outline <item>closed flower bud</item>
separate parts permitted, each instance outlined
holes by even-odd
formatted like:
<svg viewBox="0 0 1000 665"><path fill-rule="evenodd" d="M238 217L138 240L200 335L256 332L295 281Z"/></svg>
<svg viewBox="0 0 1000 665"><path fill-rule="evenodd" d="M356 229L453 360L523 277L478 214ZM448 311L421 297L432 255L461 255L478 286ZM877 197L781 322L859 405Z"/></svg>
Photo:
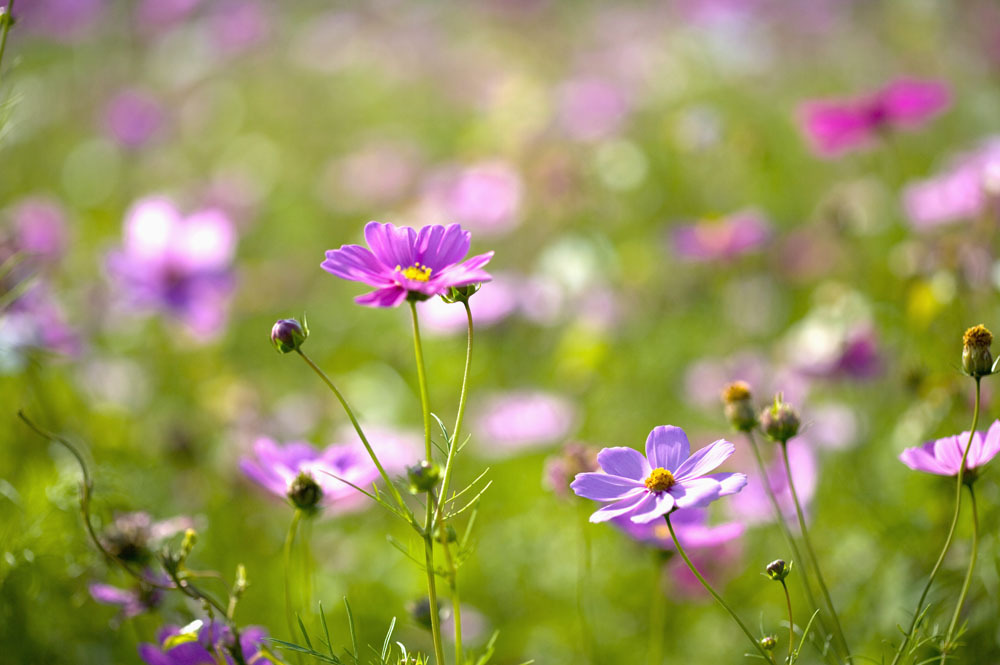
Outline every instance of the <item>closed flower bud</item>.
<svg viewBox="0 0 1000 665"><path fill-rule="evenodd" d="M749 385L742 381L737 381L727 385L722 392L722 399L724 403L725 416L730 423L737 431L746 432L752 430L757 424L757 416L752 401L752 397Z"/></svg>
<svg viewBox="0 0 1000 665"><path fill-rule="evenodd" d="M774 581L782 581L787 577L791 570L791 566L787 565L785 561L781 559L777 559L766 566L766 573L769 578Z"/></svg>
<svg viewBox="0 0 1000 665"><path fill-rule="evenodd" d="M451 287L448 293L441 296L444 301L449 303L460 302L467 302L471 296L475 294L482 287L481 283L477 283L455 287Z"/></svg>
<svg viewBox="0 0 1000 665"><path fill-rule="evenodd" d="M761 647L766 651L770 651L774 650L777 644L777 641L776 637L772 635L767 635L769 636L762 637L759 641Z"/></svg>
<svg viewBox="0 0 1000 665"><path fill-rule="evenodd" d="M431 491L436 487L441 478L441 467L432 461L422 460L416 464L407 467L407 474L411 493L416 494Z"/></svg>
<svg viewBox="0 0 1000 665"><path fill-rule="evenodd" d="M760 424L765 434L772 440L783 443L794 437L799 432L800 422L798 414L791 405L783 401L781 393L778 393L775 397L774 403L763 410L760 416Z"/></svg>
<svg viewBox="0 0 1000 665"><path fill-rule="evenodd" d="M993 337L991 332L984 325L977 325L966 330L963 337L962 367L967 374L975 378L979 378L991 374L993 361L990 350Z"/></svg>
<svg viewBox="0 0 1000 665"><path fill-rule="evenodd" d="M323 497L322 490L311 474L304 472L300 472L289 486L287 497L296 508L307 511L314 511Z"/></svg>
<svg viewBox="0 0 1000 665"><path fill-rule="evenodd" d="M294 319L281 319L276 322L272 328L270 338L277 351L281 353L289 353L298 349L308 337L308 328Z"/></svg>

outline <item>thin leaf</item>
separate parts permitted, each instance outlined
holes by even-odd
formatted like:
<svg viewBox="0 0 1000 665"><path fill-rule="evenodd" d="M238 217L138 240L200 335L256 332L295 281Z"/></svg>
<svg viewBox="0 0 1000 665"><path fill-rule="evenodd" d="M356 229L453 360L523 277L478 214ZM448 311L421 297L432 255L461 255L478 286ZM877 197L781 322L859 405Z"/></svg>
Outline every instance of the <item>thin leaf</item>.
<svg viewBox="0 0 1000 665"><path fill-rule="evenodd" d="M326 618L323 606L321 601L319 601L319 608L321 617L321 621L324 629L325 637L330 656L335 658L335 654L334 652Z"/></svg>
<svg viewBox="0 0 1000 665"><path fill-rule="evenodd" d="M357 637L355 624L352 611L350 605L346 596L343 598L346 610L348 622L352 643L352 653L351 653L356 665L359 663L359 654L357 644Z"/></svg>
<svg viewBox="0 0 1000 665"><path fill-rule="evenodd" d="M394 616L391 621L384 641L381 653L381 658L384 663L386 659L388 654L390 645L390 641L396 622L396 617Z"/></svg>

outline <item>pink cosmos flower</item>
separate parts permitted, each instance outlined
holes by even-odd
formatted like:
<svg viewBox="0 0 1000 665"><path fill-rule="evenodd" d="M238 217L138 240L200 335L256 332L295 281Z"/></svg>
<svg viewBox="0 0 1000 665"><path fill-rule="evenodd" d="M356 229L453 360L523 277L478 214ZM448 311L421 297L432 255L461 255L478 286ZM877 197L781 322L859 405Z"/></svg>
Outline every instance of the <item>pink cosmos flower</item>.
<svg viewBox="0 0 1000 665"><path fill-rule="evenodd" d="M900 460L911 469L944 476L958 476L966 445L969 440L969 431L959 434L927 442L921 446L906 449L900 455ZM978 431L973 434L970 448L966 461L966 472L979 468L987 463L1000 452L1000 420L996 420L985 434Z"/></svg>
<svg viewBox="0 0 1000 665"><path fill-rule="evenodd" d="M20 250L48 259L58 259L64 252L68 243L68 225L66 213L62 206L55 200L44 196L32 196L20 200L10 209L10 217L17 230L16 244Z"/></svg>
<svg viewBox="0 0 1000 665"><path fill-rule="evenodd" d="M776 498L783 517L788 523L794 523L796 519L796 511L793 498L791 494L783 461L780 455L776 455L766 466L766 480L756 472L751 473L747 486L741 494L739 502L733 502L729 507L732 513L742 522L750 525L771 523L775 520L774 510L763 483L767 481ZM800 436L788 442L789 461L796 490L806 512L814 495L818 477L818 462L812 446Z"/></svg>
<svg viewBox="0 0 1000 665"><path fill-rule="evenodd" d="M872 145L883 130L912 129L919 127L935 116L943 112L951 103L951 94L947 85L939 81L901 78L890 83L877 92L855 98L806 101L800 108L799 115L802 128L816 153L825 157L833 157Z"/></svg>
<svg viewBox="0 0 1000 665"><path fill-rule="evenodd" d="M557 89L558 123L568 135L577 140L588 142L595 141L611 136L618 132L624 122L629 111L630 104L624 92L614 82L594 77L584 77L567 81Z"/></svg>
<svg viewBox="0 0 1000 665"><path fill-rule="evenodd" d="M756 250L769 240L771 233L770 226L765 217L754 210L746 210L715 220L702 220L694 224L676 227L672 231L673 248L680 257L695 261L726 261Z"/></svg>
<svg viewBox="0 0 1000 665"><path fill-rule="evenodd" d="M519 214L522 198L523 185L519 174L507 163L500 161L477 163L457 171L446 169L431 177L426 188L428 203L446 219L453 220L478 232L495 234L509 231L520 222Z"/></svg>
<svg viewBox="0 0 1000 665"><path fill-rule="evenodd" d="M597 457L603 472L578 474L571 487L577 495L608 504L591 515L590 521L595 523L628 516L632 522L640 524L653 522L678 509L700 508L723 496L738 493L747 483L747 475L740 473L719 473L706 475L730 457L736 449L733 444L721 439L691 455L689 442L683 430L673 426L659 426L652 430L646 441L646 457L632 448L622 447L605 448Z"/></svg>
<svg viewBox="0 0 1000 665"><path fill-rule="evenodd" d="M1000 139L992 137L975 150L959 155L947 169L929 178L908 184L903 193L903 204L912 225L916 230L925 231L960 221L975 219L985 212L990 202L1000 191Z"/></svg>
<svg viewBox="0 0 1000 665"><path fill-rule="evenodd" d="M126 589L106 584L94 583L88 587L91 596L97 603L121 607L120 619L132 618L157 608L163 602L163 591L152 587L145 588L141 587ZM169 583L169 578L162 582Z"/></svg>
<svg viewBox="0 0 1000 665"><path fill-rule="evenodd" d="M569 435L577 420L577 411L574 405L564 397L539 390L519 390L490 396L477 411L473 426L477 439L486 444L479 449L485 454L496 455L518 450L542 446L563 440Z"/></svg>
<svg viewBox="0 0 1000 665"><path fill-rule="evenodd" d="M494 275L489 289L482 290L471 302L471 309L476 330L494 325L516 312L519 304L518 280L510 276ZM422 326L430 333L439 335L464 334L467 328L467 318L465 310L461 304L449 303L439 299L432 299L418 304Z"/></svg>
<svg viewBox="0 0 1000 665"><path fill-rule="evenodd" d="M716 525L708 525L708 511L704 509L692 509L680 511L671 520L678 538L685 549L713 548L738 538L742 535L745 529L744 525L738 522L727 522ZM620 517L610 520L635 540L667 550L674 550L674 544L665 522L637 523L626 517Z"/></svg>
<svg viewBox="0 0 1000 665"><path fill-rule="evenodd" d="M356 245L345 245L336 250L328 250L321 267L332 274L347 280L361 282L377 288L372 292L358 297L354 300L361 305L377 307L396 307L408 298L419 301L447 293L450 288L489 281L491 276L482 269L494 255L492 251L462 261L470 248L471 234L456 223L448 226L435 225L424 227L418 231L410 227L397 227L391 223L382 224L373 221L366 225L364 233L370 249Z"/></svg>
<svg viewBox="0 0 1000 665"><path fill-rule="evenodd" d="M124 147L133 149L142 147L154 138L163 125L164 111L159 102L148 93L137 89L126 89L115 95L107 105L104 115L104 122L107 133Z"/></svg>

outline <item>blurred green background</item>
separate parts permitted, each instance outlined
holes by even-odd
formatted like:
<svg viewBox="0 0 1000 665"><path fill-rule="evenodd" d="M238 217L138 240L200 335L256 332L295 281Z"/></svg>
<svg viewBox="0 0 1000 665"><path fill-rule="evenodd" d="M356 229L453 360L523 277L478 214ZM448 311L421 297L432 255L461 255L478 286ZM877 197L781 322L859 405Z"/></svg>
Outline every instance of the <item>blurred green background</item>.
<svg viewBox="0 0 1000 665"><path fill-rule="evenodd" d="M911 223L900 201L906 184L930 177L997 131L1000 15L992 2L705 1L596 3L526 0L463 2L273 3L250 0L19 0L3 64L0 205L6 260L13 260L25 202L44 201L65 226L62 253L6 271L0 329L0 645L10 663L130 663L163 623L186 624L200 609L173 597L154 613L121 622L87 593L92 582L126 585L86 540L77 510L79 472L68 453L39 439L16 419L19 410L86 447L95 477L94 514L103 525L125 510L194 517L200 536L192 564L231 577L242 562L252 582L236 617L285 639L281 548L292 510L243 478L236 464L258 436L323 445L348 441L340 408L302 362L269 349L267 335L275 318L308 315L310 354L338 381L365 421L420 437L420 410L407 311L361 309L350 300L365 290L320 271L324 250L358 242L368 219L410 225L456 221L473 231L473 252L497 251L488 269L499 278L471 300L474 311L501 287L509 301L477 330L469 418L473 438L459 460L458 481L471 481L488 465L491 481L475 523L476 552L461 569L462 601L483 618L479 644L499 629L496 663L619 663L645 660L659 559L611 526L586 524L593 504L545 488L543 463L567 441L640 447L654 425L682 425L696 449L730 433L716 395L728 379L750 379L763 406L772 390L785 390L801 410L817 469L812 532L853 650L879 660L896 640L945 536L954 490L951 481L910 471L896 459L903 448L969 428L973 383L959 372L962 331L975 323L998 326L995 207L979 218L922 230ZM192 332L172 312L124 302L106 265L131 206L148 196L167 196L184 215L208 208L221 209L239 232L226 324L212 337ZM430 651L429 637L406 609L423 594L423 574L385 539L413 539L407 528L377 507L314 520L315 598L324 602L336 642L348 645L342 596L352 602L363 643L380 644L391 617L408 647ZM902 76L939 80L951 89L950 108L913 131L888 132L873 146L829 160L813 154L796 115L804 99L865 95ZM759 573L774 557L790 558L775 524L754 524L724 551L702 551L726 596L749 624L782 636L783 598ZM747 649L740 635L708 597L674 580L667 583L666 662L733 662ZM984 528L961 659L982 664L1000 658L1000 557L996 474L987 470L977 485ZM692 260L675 247L673 229L747 209L765 219L770 235L746 253ZM433 410L447 422L455 417L465 335L428 315L425 341ZM13 331L18 283L45 284L63 326L74 339L65 349ZM506 414L486 423L492 400L514 391L542 392L562 399L555 425L513 447L500 439L507 428L530 430L536 417ZM966 565L970 527L965 518L931 598L931 621L946 623ZM862 371L845 371L836 361L858 329L875 348ZM752 460L739 438L727 470L751 470ZM728 520L740 495L715 503L711 519ZM982 424L994 422L993 388L987 378Z"/></svg>

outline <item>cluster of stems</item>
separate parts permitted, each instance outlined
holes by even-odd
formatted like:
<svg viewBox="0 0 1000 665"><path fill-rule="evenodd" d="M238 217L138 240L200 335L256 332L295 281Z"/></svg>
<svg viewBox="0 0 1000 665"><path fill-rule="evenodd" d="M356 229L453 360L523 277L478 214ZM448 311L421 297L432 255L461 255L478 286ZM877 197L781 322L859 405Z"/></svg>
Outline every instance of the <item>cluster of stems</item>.
<svg viewBox="0 0 1000 665"><path fill-rule="evenodd" d="M437 664L444 665L445 659L438 600L437 578L440 574L446 581L451 598L454 629L455 665L464 663L460 596L458 580L458 558L453 550L447 523L449 516L446 511L457 452L460 446L464 415L466 407L474 334L472 314L467 297L460 300L465 308L468 327L466 356L455 424L447 439L447 452L439 490L436 486L429 489L422 522L411 510L375 453L349 403L327 374L299 348L294 349L336 396L376 467L393 500L392 505L361 488L355 488L387 507L410 524L423 541L424 558L423 567L425 571L434 652ZM433 461L432 422L428 384L416 303L412 298L409 302L411 314L415 358L424 429L425 460ZM445 560L443 572L435 564L435 540L439 544ZM293 517L293 525L289 533L289 543L293 536L298 517ZM286 573L286 603L290 605L287 578ZM286 542L286 563L290 545Z"/></svg>

